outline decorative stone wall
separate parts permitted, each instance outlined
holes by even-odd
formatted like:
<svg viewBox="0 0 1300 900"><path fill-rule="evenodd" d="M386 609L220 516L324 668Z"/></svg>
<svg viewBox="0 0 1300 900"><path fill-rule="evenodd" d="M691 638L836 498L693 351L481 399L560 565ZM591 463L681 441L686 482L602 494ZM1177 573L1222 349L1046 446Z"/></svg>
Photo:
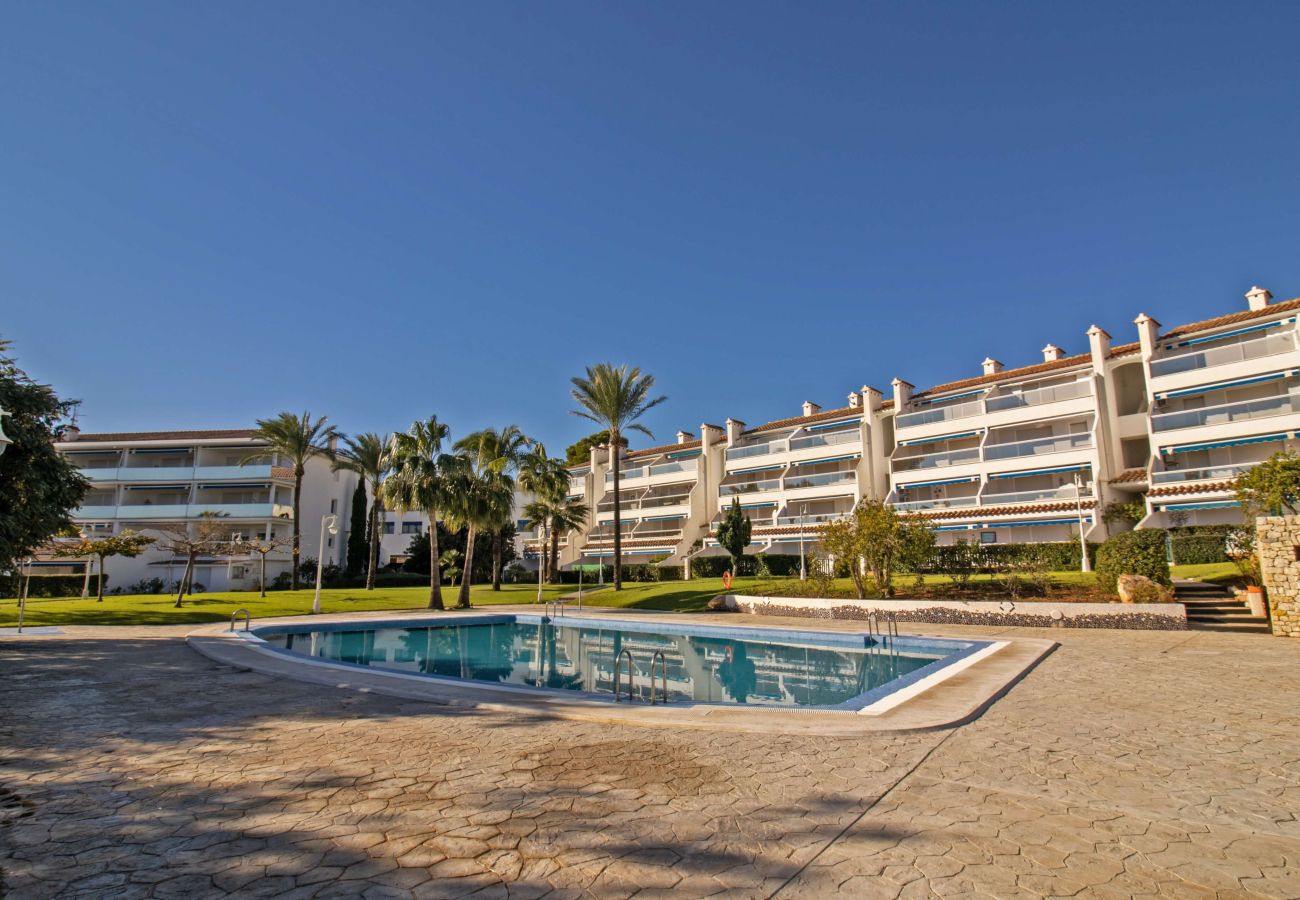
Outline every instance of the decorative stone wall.
<svg viewBox="0 0 1300 900"><path fill-rule="evenodd" d="M1272 631L1276 635L1300 638L1300 558L1300 515L1256 518L1256 547L1260 559L1262 580L1267 596Z"/></svg>

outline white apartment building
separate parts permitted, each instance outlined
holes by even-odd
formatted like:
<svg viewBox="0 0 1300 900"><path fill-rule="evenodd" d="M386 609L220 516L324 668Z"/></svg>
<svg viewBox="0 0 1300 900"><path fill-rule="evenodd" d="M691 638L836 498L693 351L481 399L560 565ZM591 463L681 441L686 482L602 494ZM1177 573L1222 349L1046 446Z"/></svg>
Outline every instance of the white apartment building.
<svg viewBox="0 0 1300 900"><path fill-rule="evenodd" d="M292 527L294 482L292 469L251 430L220 430L90 434L70 427L55 448L78 467L92 485L73 518L82 533L91 538L129 531L160 537L167 531L191 529L204 513L219 513L233 538L247 541L290 536ZM315 558L321 545L321 523L330 515L337 516L337 535L325 534L323 560L340 564L345 560L349 507L357 476L345 471L333 472L329 460L317 457L309 461L303 483L301 538L302 559ZM124 589L137 582L159 577L169 586L181 580L186 560L152 547L136 558L109 557L105 567L111 587ZM260 558L254 554L203 558L197 561L194 581L209 590L251 590L260 578ZM291 548L286 546L267 555L267 581L291 569ZM36 564L47 572L84 572L84 562L47 559Z"/></svg>
<svg viewBox="0 0 1300 900"><path fill-rule="evenodd" d="M379 566L399 565L407 560L410 542L428 531L428 516L423 510L410 510L403 513L385 509L382 515ZM525 538L536 537L522 517L522 510L532 498L525 493L517 490L514 498L513 515L516 532L514 543L516 558L526 565L532 565L531 561L525 559Z"/></svg>
<svg viewBox="0 0 1300 900"><path fill-rule="evenodd" d="M1165 330L1145 313L1136 317L1137 341L1116 345L1100 326L1086 331L1087 351L1072 355L1049 343L1040 362L1012 369L985 358L980 375L919 390L901 378L892 382L892 398L868 386L849 394L847 406L826 410L806 401L799 415L750 428L737 419L700 427L699 436L679 431L676 443L621 454L622 547L625 561L674 563L720 552L712 531L735 497L755 525L750 553L794 553L816 539L819 524L848 514L863 497L879 497L930 522L942 544L960 540L988 543L1065 541L1105 539L1104 506L1145 496L1147 512L1138 527L1237 522L1243 516L1232 495L1235 476L1280 449L1300 447L1300 350L1296 327L1300 299L1273 305L1269 292L1256 287L1246 295L1246 310ZM587 528L563 538L562 564L596 561L613 555L613 479L609 448L595 448L588 465L572 468L572 493L593 508Z"/></svg>

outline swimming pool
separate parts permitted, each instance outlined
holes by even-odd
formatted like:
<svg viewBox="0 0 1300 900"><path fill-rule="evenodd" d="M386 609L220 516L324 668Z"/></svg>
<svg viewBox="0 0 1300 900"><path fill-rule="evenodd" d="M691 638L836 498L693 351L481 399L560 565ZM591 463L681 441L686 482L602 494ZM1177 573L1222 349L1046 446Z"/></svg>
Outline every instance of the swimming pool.
<svg viewBox="0 0 1300 900"><path fill-rule="evenodd" d="M666 692L668 703L861 710L990 646L989 642L778 629L744 628L567 617L551 620L538 616L505 614L462 617L447 621L420 620L308 625L272 625L254 629L253 634L277 652L353 667L543 691L572 692L594 698L613 699L616 669L626 695L630 657L632 694L643 701Z"/></svg>

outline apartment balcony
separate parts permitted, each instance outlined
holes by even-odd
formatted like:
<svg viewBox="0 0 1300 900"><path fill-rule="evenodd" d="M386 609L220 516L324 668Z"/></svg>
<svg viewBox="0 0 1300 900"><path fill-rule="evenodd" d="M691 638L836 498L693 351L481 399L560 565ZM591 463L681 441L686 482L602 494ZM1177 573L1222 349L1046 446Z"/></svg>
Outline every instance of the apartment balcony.
<svg viewBox="0 0 1300 900"><path fill-rule="evenodd" d="M996 505L1019 504L1037 502L1050 502L1073 501L1078 497L1088 499L1092 497L1091 484L1085 484L1081 493L1077 494L1074 485L1068 485L1052 488L1005 493L991 494L985 494L981 499L981 505Z"/></svg>
<svg viewBox="0 0 1300 900"><path fill-rule="evenodd" d="M949 406L936 406L930 409L898 415L895 420L895 429L899 430L983 415L985 411L983 401L975 400Z"/></svg>
<svg viewBox="0 0 1300 900"><path fill-rule="evenodd" d="M960 497L942 498L934 498L910 501L892 502L890 504L896 511L913 512L933 510L958 509L977 506L979 502L978 495Z"/></svg>
<svg viewBox="0 0 1300 900"><path fill-rule="evenodd" d="M804 475L786 475L783 486L785 490L796 490L856 483L856 472L851 470Z"/></svg>
<svg viewBox="0 0 1300 900"><path fill-rule="evenodd" d="M1255 359L1297 351L1294 329L1288 329L1284 332L1204 349L1198 346L1184 348L1177 352L1163 355L1152 361L1150 366L1153 379L1185 372L1246 362Z"/></svg>
<svg viewBox="0 0 1300 900"><path fill-rule="evenodd" d="M1206 481L1232 480L1260 463L1256 462L1218 465L1192 469L1181 469L1157 471L1151 473L1151 485L1175 485Z"/></svg>
<svg viewBox="0 0 1300 900"><path fill-rule="evenodd" d="M1043 418L1090 411L1093 405L1091 381L1080 380L1071 382L1019 391L1010 391L944 406L936 405L932 408L903 413L895 418L896 431L929 429L936 432L947 429L951 422L979 417L985 418L981 426L992 428L1004 424L1031 421L1036 416ZM1025 410L1032 411L1035 415L1026 415Z"/></svg>
<svg viewBox="0 0 1300 900"><path fill-rule="evenodd" d="M76 514L77 519L115 519L149 521L191 519L210 513L237 519L292 518L292 506L267 503L244 503L232 504L210 503L161 504L120 504L112 506L102 505L81 507Z"/></svg>
<svg viewBox="0 0 1300 900"><path fill-rule="evenodd" d="M182 466L83 468L78 471L91 482L138 482L159 483L174 482L267 479L272 479L272 468L269 464L242 466Z"/></svg>
<svg viewBox="0 0 1300 900"><path fill-rule="evenodd" d="M839 512L809 514L802 516L780 516L770 523L765 523L780 527L799 526L799 527L816 526L827 523L846 519L852 516L851 512Z"/></svg>
<svg viewBox="0 0 1300 900"><path fill-rule="evenodd" d="M682 473L693 473L697 471L698 462L695 458L690 460L672 461L653 465L621 470L620 475L620 487L626 483ZM605 474L605 482L608 486L613 484L614 474L610 472Z"/></svg>
<svg viewBox="0 0 1300 900"><path fill-rule="evenodd" d="M981 459L979 447L972 447L962 449L914 456L900 457L893 459L891 463L892 472L917 471L940 468L979 462Z"/></svg>
<svg viewBox="0 0 1300 900"><path fill-rule="evenodd" d="M991 397L986 400L985 404L987 413L1038 406L1091 396L1091 385L1086 381L1076 381L1069 383L1050 386L1022 392L1014 392Z"/></svg>
<svg viewBox="0 0 1300 900"><path fill-rule="evenodd" d="M808 433L761 443L730 448L726 452L727 462L777 454L795 453L802 459L816 456L816 452L806 453L802 451L816 451L826 447L834 447L860 443L861 435L857 427L834 431Z"/></svg>
<svg viewBox="0 0 1300 900"><path fill-rule="evenodd" d="M726 484L721 484L719 490L721 495L726 497L746 494L780 490L782 481L779 477L755 481Z"/></svg>
<svg viewBox="0 0 1300 900"><path fill-rule="evenodd" d="M1077 433L1064 436L1051 436L1023 441L984 445L984 458L989 461L1023 457L1044 455L1082 449L1093 448L1093 439L1091 433Z"/></svg>
<svg viewBox="0 0 1300 900"><path fill-rule="evenodd" d="M1284 394L1276 396L1168 413L1156 414L1151 417L1153 432L1161 432L1214 426L1300 413L1300 394Z"/></svg>

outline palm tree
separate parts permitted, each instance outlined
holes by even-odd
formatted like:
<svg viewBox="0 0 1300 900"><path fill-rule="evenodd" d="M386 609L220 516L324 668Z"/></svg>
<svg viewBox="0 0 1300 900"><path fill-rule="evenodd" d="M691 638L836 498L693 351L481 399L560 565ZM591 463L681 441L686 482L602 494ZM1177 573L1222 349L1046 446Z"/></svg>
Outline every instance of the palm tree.
<svg viewBox="0 0 1300 900"><path fill-rule="evenodd" d="M610 458L613 471L614 590L621 590L621 538L620 453L624 431L637 431L653 438L652 432L636 421L647 412L667 400L665 396L649 398L655 382L653 376L641 373L638 367L616 366L609 363L598 363L587 368L585 377L574 377L572 395L580 407L572 413L604 426L610 433Z"/></svg>
<svg viewBox="0 0 1300 900"><path fill-rule="evenodd" d="M529 451L520 461L518 479L520 488L529 493L540 503L563 499L568 493L570 481L569 474L562 460L549 457L544 446L539 442L535 442ZM544 547L539 547L539 567L547 578L547 555ZM530 527L538 527L542 520L529 517Z"/></svg>
<svg viewBox="0 0 1300 900"><path fill-rule="evenodd" d="M427 420L414 422L406 432L394 434L390 440L386 459L390 473L382 482L381 495L386 506L401 512L412 509L424 510L428 520L431 573L429 609L445 609L442 598L437 526L439 511L447 508L450 498L451 474L458 466L456 459L442 452L443 444L449 437L449 427L432 416Z"/></svg>
<svg viewBox="0 0 1300 900"><path fill-rule="evenodd" d="M499 432L491 428L472 433L456 443L455 448L463 463L456 485L452 516L459 526L467 529L466 555L457 606L468 609L472 575L475 538L480 530L500 531L509 521L514 499L514 480L512 474L517 467L530 441L517 426L509 425ZM499 585L498 576L494 574L494 584Z"/></svg>
<svg viewBox="0 0 1300 900"><path fill-rule="evenodd" d="M561 536L581 527L586 521L591 509L579 499L552 495L535 500L524 506L523 513L531 528L550 529L549 562L546 547L539 548L541 559L539 563L543 568L546 579L556 584L559 580L558 561L558 544Z"/></svg>
<svg viewBox="0 0 1300 900"><path fill-rule="evenodd" d="M334 471L344 470L353 472L367 482L371 496L371 501L368 518L369 539L366 590L373 590L378 563L380 544L379 521L383 506L381 493L383 479L389 467L387 454L390 436L366 432L355 437L342 437L347 449L333 464Z"/></svg>
<svg viewBox="0 0 1300 900"><path fill-rule="evenodd" d="M315 457L335 458L334 444L338 436L337 428L327 424L327 417L323 416L313 420L309 412L304 411L301 417L285 411L272 419L256 420L258 437L270 445L271 450L292 464L294 480L292 537L292 590L298 590L300 579L301 510L302 482L307 462ZM244 460L245 463L264 460L266 454L254 454Z"/></svg>

